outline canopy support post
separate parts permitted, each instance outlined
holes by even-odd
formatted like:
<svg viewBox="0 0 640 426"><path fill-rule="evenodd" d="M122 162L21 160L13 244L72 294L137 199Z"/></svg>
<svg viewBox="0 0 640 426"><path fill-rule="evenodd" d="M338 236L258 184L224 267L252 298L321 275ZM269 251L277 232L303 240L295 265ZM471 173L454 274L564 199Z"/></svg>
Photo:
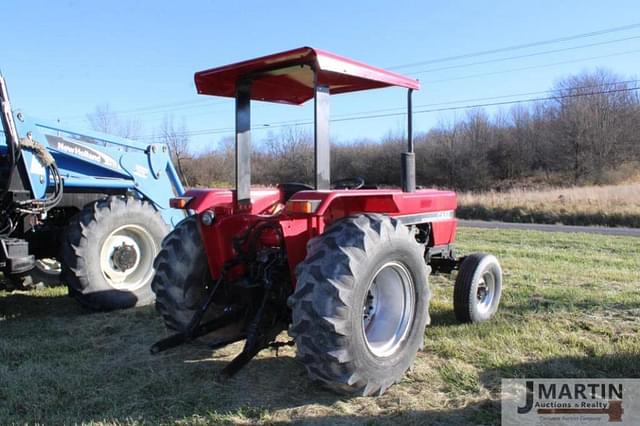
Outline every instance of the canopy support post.
<svg viewBox="0 0 640 426"><path fill-rule="evenodd" d="M314 71L314 157L315 179L315 189L320 190L326 190L330 189L330 148L329 135L330 91L328 86L319 85L317 79L317 72Z"/></svg>
<svg viewBox="0 0 640 426"><path fill-rule="evenodd" d="M248 80L242 80L237 83L236 90L236 129L235 142L236 148L235 169L236 195L235 199L236 208L240 211L250 210L251 206L250 190L251 188L251 120L250 116L251 82Z"/></svg>

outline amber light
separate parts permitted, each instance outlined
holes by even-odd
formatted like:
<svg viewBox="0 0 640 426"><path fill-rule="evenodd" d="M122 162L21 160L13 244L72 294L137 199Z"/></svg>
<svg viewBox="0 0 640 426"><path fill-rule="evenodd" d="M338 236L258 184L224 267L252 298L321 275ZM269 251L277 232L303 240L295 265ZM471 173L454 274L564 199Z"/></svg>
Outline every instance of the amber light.
<svg viewBox="0 0 640 426"><path fill-rule="evenodd" d="M185 209L188 204L193 198L194 197L174 197L176 198L171 198L169 202L170 206L170 207L178 209Z"/></svg>
<svg viewBox="0 0 640 426"><path fill-rule="evenodd" d="M302 213L306 214L310 213L314 213L320 204L320 200L289 200L286 205L287 212L292 213Z"/></svg>

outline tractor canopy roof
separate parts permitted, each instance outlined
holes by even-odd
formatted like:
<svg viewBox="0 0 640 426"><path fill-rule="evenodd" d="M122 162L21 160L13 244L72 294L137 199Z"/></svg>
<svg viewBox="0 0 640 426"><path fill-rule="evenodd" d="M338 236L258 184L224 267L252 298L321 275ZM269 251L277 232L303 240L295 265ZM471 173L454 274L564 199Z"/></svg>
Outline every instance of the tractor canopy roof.
<svg viewBox="0 0 640 426"><path fill-rule="evenodd" d="M318 85L328 86L331 94L337 94L393 86L417 90L420 86L418 81L404 76L311 47L304 47L199 72L195 73L195 82L198 93L226 97L235 97L237 83L244 80L251 80L251 99L263 101L290 104L301 104L314 97L314 69Z"/></svg>

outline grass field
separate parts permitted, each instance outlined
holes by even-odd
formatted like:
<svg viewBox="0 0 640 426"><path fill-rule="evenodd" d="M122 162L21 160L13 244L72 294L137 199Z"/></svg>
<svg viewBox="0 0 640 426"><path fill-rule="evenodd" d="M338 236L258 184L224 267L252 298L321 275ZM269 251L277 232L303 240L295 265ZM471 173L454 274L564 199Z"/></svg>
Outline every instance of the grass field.
<svg viewBox="0 0 640 426"><path fill-rule="evenodd" d="M147 350L166 331L152 307L114 313L86 314L59 289L24 293L0 293L0 424L20 423L165 424L270 423L294 421L309 424L440 424L495 424L500 416L500 377L640 377L640 257L638 253L640 239L580 234L554 234L535 232L464 229L460 230L459 245L462 252L483 251L495 253L503 262L505 285L501 309L494 321L477 325L457 325L452 312L452 286L447 277L433 277L432 326L426 330L426 347L405 379L380 398L345 398L324 390L308 380L304 368L295 361L293 349L281 350L279 358L266 350L227 384L214 383L215 372L239 349L238 345L214 354L205 347L187 346L153 358Z"/></svg>
<svg viewBox="0 0 640 426"><path fill-rule="evenodd" d="M459 207L457 214L460 218L516 222L549 223L562 223L568 225L590 225L640 227L640 181L617 185L530 190L516 189L505 192L465 193L459 194Z"/></svg>

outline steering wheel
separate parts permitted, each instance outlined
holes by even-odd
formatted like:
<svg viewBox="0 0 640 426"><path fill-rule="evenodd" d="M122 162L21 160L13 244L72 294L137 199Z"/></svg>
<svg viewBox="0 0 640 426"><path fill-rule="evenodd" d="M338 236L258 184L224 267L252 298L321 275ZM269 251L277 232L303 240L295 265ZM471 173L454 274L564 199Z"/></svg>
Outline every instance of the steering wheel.
<svg viewBox="0 0 640 426"><path fill-rule="evenodd" d="M353 177L351 178L346 178L338 180L333 183L333 189L359 189L363 187L365 183L364 179L361 177Z"/></svg>

